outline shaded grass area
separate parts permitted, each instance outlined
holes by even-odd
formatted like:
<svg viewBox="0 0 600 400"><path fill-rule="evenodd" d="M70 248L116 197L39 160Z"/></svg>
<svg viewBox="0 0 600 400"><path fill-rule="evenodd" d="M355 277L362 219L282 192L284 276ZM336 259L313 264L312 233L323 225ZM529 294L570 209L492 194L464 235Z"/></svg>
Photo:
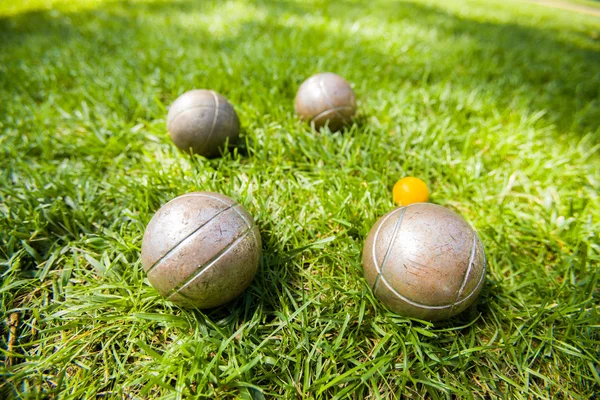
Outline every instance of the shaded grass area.
<svg viewBox="0 0 600 400"><path fill-rule="evenodd" d="M232 397L407 398L589 398L600 389L598 314L599 207L600 25L597 19L511 2L336 2L172 2L109 1L0 13L0 197L0 222L2 289L4 397L117 398L227 398ZM374 298L362 276L360 258L364 237L378 218L392 208L390 188L403 175L416 175L429 183L433 201L459 211L478 231L488 254L489 274L478 304L452 320L434 325L392 315ZM180 309L162 300L146 281L139 259L142 231L154 212L170 198L194 190L212 190L231 196L249 209L260 227L264 245L259 274L245 294L232 304L207 312ZM166 108L179 94L192 88L210 88L227 96L238 112L244 131L240 147L214 160L184 156L172 146L165 131ZM344 133L313 132L294 117L292 103L297 87L308 75L333 70L352 82L361 104L357 122Z"/></svg>

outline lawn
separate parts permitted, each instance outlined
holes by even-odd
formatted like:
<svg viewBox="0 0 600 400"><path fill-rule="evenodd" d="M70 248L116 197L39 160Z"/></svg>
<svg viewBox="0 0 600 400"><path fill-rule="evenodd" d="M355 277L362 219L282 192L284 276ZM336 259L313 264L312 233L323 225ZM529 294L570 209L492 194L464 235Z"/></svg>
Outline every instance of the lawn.
<svg viewBox="0 0 600 400"><path fill-rule="evenodd" d="M415 1L251 1L33 0L0 3L0 185L1 397L46 399L337 398L369 399L558 398L589 399L600 391L600 18L516 1L487 0ZM488 273L481 296L473 307L453 319L434 324L393 315L373 296L362 274L361 256L364 239L377 219L392 209L391 188L396 180L409 174L427 181L434 202L457 211L477 229L487 252ZM222 192L244 205L257 221L264 245L260 268L253 283L240 299L212 311L185 310L167 302L149 285L140 262L141 239L146 225L158 207L180 194L200 190ZM165 125L167 109L178 95L193 88L210 88L228 97L242 122L242 141L237 148L211 160L180 153L169 140ZM351 81L360 103L356 122L344 132L314 132L293 114L293 100L299 84L311 74L333 71Z"/></svg>

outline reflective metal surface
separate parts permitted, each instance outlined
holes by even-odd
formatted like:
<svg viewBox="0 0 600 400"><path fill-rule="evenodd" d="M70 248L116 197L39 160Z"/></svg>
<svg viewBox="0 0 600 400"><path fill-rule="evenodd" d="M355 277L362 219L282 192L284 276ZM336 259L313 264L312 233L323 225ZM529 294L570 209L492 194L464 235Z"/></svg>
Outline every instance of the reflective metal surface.
<svg viewBox="0 0 600 400"><path fill-rule="evenodd" d="M304 120L314 123L315 128L318 129L328 124L331 131L340 130L342 127L350 122L356 111L356 100L355 95L348 82L338 75L331 73L322 73L313 76L304 81L298 90L295 100L295 112Z"/></svg>
<svg viewBox="0 0 600 400"><path fill-rule="evenodd" d="M376 297L397 314L427 320L438 320L448 318L461 312L474 302L483 285L486 268L486 262L483 245L473 228L460 216L447 208L429 203L416 203L403 207L399 207L380 218L371 230L365 243L362 257L365 276Z"/></svg>
<svg viewBox="0 0 600 400"><path fill-rule="evenodd" d="M239 135L240 123L237 115L232 105L222 96L210 90L191 90L179 96L170 107L167 118L167 128L173 141L178 148L185 152L192 151L197 154L207 157L213 157L218 156L228 137L230 143L234 143Z"/></svg>
<svg viewBox="0 0 600 400"><path fill-rule="evenodd" d="M245 208L228 197L216 193L206 192L194 192L177 197L160 208L150 221L145 231L142 244L142 263L151 284L158 292L169 300L183 306L203 308L210 308L225 304L240 295L250 284L257 271L261 252L261 241L259 232L252 218Z"/></svg>

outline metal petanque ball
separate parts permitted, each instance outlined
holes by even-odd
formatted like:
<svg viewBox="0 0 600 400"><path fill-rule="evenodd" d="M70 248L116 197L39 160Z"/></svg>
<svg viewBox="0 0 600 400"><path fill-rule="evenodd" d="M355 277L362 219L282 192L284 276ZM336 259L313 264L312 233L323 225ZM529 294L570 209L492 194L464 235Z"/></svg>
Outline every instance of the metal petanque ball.
<svg viewBox="0 0 600 400"><path fill-rule="evenodd" d="M356 100L355 95L348 82L341 77L333 73L322 73L313 76L304 81L299 88L295 100L295 112L304 120L314 123L315 128L318 129L328 124L330 131L337 131L350 122L356 111Z"/></svg>
<svg viewBox="0 0 600 400"><path fill-rule="evenodd" d="M226 98L210 90L191 90L178 97L170 107L167 118L167 128L173 141L178 148L185 152L191 152L207 157L214 157L219 155L220 149L224 146L227 138L231 144L236 141L239 135L240 123L237 115L233 107Z"/></svg>
<svg viewBox="0 0 600 400"><path fill-rule="evenodd" d="M177 197L163 205L152 218L145 231L142 243L142 264L151 284L158 292L169 300L179 305L204 309L216 307L227 303L237 297L249 286L257 271L261 252L261 241L259 232L252 218L244 207L226 196L209 192L194 192Z"/></svg>
<svg viewBox="0 0 600 400"><path fill-rule="evenodd" d="M474 229L460 216L454 212L441 206L428 203L417 203L397 208L380 218L372 228L365 243L362 258L366 280L376 296L381 301L391 310L399 315L433 321L449 318L463 311L475 301L483 285L486 269L486 259L483 245Z"/></svg>

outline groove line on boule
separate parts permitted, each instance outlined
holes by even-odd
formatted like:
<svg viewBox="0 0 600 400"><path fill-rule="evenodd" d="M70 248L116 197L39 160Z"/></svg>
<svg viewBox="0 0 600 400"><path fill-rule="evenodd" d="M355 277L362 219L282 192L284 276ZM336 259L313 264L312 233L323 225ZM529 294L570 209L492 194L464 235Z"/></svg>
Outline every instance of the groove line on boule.
<svg viewBox="0 0 600 400"><path fill-rule="evenodd" d="M254 229L256 225L246 218L242 212L235 207L233 208L241 219L245 222L247 226L252 232L253 237L255 241L255 244L258 248L259 242L259 241L256 235L256 229ZM236 203L236 205L240 205L238 204Z"/></svg>
<svg viewBox="0 0 600 400"><path fill-rule="evenodd" d="M405 215L406 207L403 207L401 210L394 228L390 242L387 247L386 252L380 268L377 264L377 261L375 255L375 247L373 247L374 259L375 264L378 274L373 286L373 292L375 293L379 282L382 278L384 267L391 251L393 245L397 237L399 229ZM378 229L377 234L379 233L379 230L384 223L382 223ZM375 236L374 245L377 243ZM387 222L387 220L383 222Z"/></svg>
<svg viewBox="0 0 600 400"><path fill-rule="evenodd" d="M178 197L207 197L217 201L233 209L240 217L246 224L250 228L254 228L255 225L243 215L243 213L238 210L238 206L242 205L238 203L233 203L231 206L226 202L219 198L214 196L211 196L205 193L187 193ZM255 239L257 246L258 244L258 240L254 231L253 229L253 235Z"/></svg>
<svg viewBox="0 0 600 400"><path fill-rule="evenodd" d="M319 78L319 85L325 98L327 102L330 106L330 110L333 110L335 114L339 117L344 121L347 119L341 115L335 108L336 108L330 98L325 88L322 75Z"/></svg>
<svg viewBox="0 0 600 400"><path fill-rule="evenodd" d="M220 260L220 259L231 251L242 241L249 235L252 229L248 227L241 235L218 252L209 260L198 267L196 273L195 273L187 278L182 282L169 291L165 297L168 299L175 294L179 294L183 295L180 291L184 289L194 281L201 276Z"/></svg>
<svg viewBox="0 0 600 400"><path fill-rule="evenodd" d="M373 292L374 294L378 283L381 282L400 300L417 307L433 310L439 310L450 309L467 301L474 296L474 295L483 283L486 271L486 260L485 251L483 255L484 257L483 269L479 279L479 281L473 291L467 296L461 300L447 305L436 306L424 304L411 300L400 293L394 288L392 286L383 275L383 269L388 253L387 251L381 266L378 265L375 250L375 245L372 249L373 262L378 274L375 284L373 286ZM381 229L388 219L394 215L392 211L382 222L375 233L373 243L376 243ZM470 260L470 265L472 265L474 258L474 254L472 249ZM475 233L475 246L477 242L478 237ZM409 206L406 206L402 208L404 210ZM393 241L392 239L390 246ZM395 229L399 226L397 225Z"/></svg>
<svg viewBox="0 0 600 400"><path fill-rule="evenodd" d="M400 299L408 303L417 307L428 309L434 309L438 310L450 308L454 306L454 304L449 305L437 306L428 305L416 302L402 295L388 283L384 276L379 280L384 283L388 289Z"/></svg>
<svg viewBox="0 0 600 400"><path fill-rule="evenodd" d="M339 110L344 110L348 109L351 110L354 108L350 106L338 106L340 107L335 107L331 109L326 110L318 114L309 121L312 122L313 122L324 115L331 112L336 112ZM349 118L343 117L344 120L346 120Z"/></svg>
<svg viewBox="0 0 600 400"><path fill-rule="evenodd" d="M198 106L193 106L182 110L176 114L171 118L172 122L170 123L174 123L177 118L182 114L188 111L196 109L201 109L203 108L208 109L212 109L216 108L214 106L206 105L196 105ZM232 115L228 111L224 110L223 111L231 117Z"/></svg>
<svg viewBox="0 0 600 400"><path fill-rule="evenodd" d="M207 197L211 199L215 200L227 206L235 211L246 224L248 227L253 228L255 225L244 216L243 213L238 210L239 207L242 207L242 205L236 202L231 205L218 197L212 196L206 193L197 193L191 192L193 193L187 193L178 197ZM255 233L253 229L253 234L257 245L259 243Z"/></svg>
<svg viewBox="0 0 600 400"><path fill-rule="evenodd" d="M485 258L484 260L484 270L483 270L478 283L474 290L467 296L461 300L452 304L441 306L433 306L419 303L412 300L404 296L398 292L388 283L386 279L382 276L380 280L386 285L386 287L400 299L412 305L420 307L427 309L444 309L451 308L469 300L477 291L477 290L481 285L484 279L486 270L485 269Z"/></svg>
<svg viewBox="0 0 600 400"><path fill-rule="evenodd" d="M372 253L375 268L379 275L380 269L377 260L375 249L375 245L377 242L378 236L382 227L388 219L392 217L394 212L390 212L385 218L378 227L375 233L373 240Z"/></svg>
<svg viewBox="0 0 600 400"><path fill-rule="evenodd" d="M214 113L213 120L209 133L203 143L202 148L204 148L205 147L207 143L209 143L215 129L216 124L219 112L219 100L217 95L216 92L215 92L211 90L210 92L212 95L214 99L215 103L215 109Z"/></svg>
<svg viewBox="0 0 600 400"><path fill-rule="evenodd" d="M465 288L470 274L473 268L477 245L477 235L474 231L473 238L473 242L471 252L468 263L468 266L459 289L455 300L453 304L457 304L457 302Z"/></svg>
<svg viewBox="0 0 600 400"><path fill-rule="evenodd" d="M239 204L235 203L219 211L208 220L195 229L191 233L181 240L169 250L162 256L150 267L146 273L148 275L156 269L164 260L177 251L179 247L190 241L193 240L193 236L194 236L204 227L211 222L216 218L225 212L233 208Z"/></svg>

